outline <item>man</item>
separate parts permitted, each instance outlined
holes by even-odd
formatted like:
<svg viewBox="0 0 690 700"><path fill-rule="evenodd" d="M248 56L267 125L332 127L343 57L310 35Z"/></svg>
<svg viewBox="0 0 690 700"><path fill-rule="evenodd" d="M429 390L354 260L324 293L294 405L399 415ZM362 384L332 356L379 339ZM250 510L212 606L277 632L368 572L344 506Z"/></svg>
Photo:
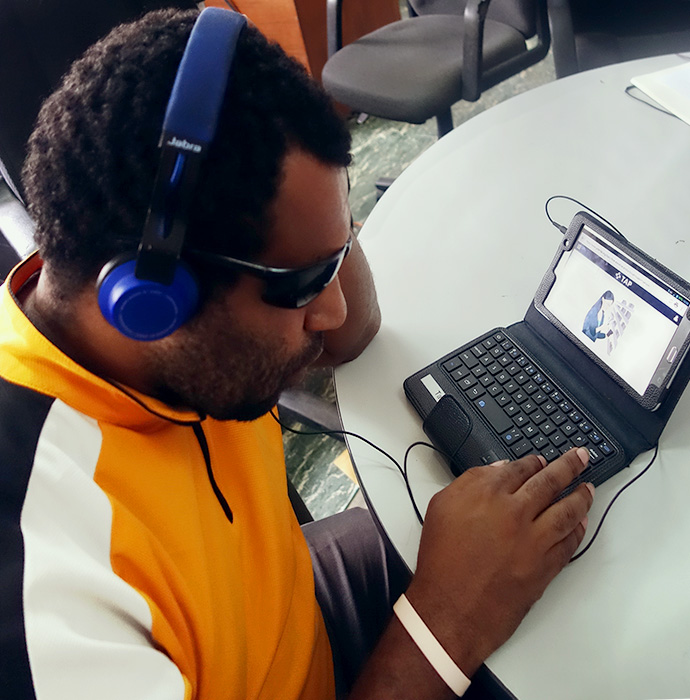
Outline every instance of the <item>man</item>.
<svg viewBox="0 0 690 700"><path fill-rule="evenodd" d="M268 412L281 391L315 361L337 363L355 358L378 331L379 313L372 279L359 245L350 236L346 173L350 138L325 97L300 68L250 26L240 33L217 130L201 169L187 216L182 262L198 286L198 308L175 330L154 340L139 340L114 327L104 314L100 294L111 270L138 250L156 177L159 135L177 68L198 13L163 11L119 28L85 54L40 111L23 176L40 252L13 271L0 299L0 428L4 453L0 474L0 687L7 698L321 699L348 694L353 698L447 698L458 677L472 676L485 658L506 640L582 540L593 490L583 485L554 506L552 500L587 464L585 451L573 451L547 467L535 456L469 471L434 498L428 510L416 572L411 581L382 545L363 511L306 527L313 559L287 499L280 429ZM401 591L451 658L451 686L419 639L390 614L390 604Z"/></svg>

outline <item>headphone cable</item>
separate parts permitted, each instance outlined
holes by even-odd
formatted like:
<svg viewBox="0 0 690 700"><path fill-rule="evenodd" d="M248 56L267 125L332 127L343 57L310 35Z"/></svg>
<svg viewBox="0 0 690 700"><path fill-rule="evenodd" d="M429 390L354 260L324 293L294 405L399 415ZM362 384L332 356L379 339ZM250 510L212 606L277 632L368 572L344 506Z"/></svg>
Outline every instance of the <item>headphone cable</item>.
<svg viewBox="0 0 690 700"><path fill-rule="evenodd" d="M556 199L563 199L574 203L588 211L605 224L623 240L627 240L623 234L609 221L592 208L572 197L565 195L557 194L549 197L545 203L545 214L550 223L560 231L563 236L567 233L567 227L555 221L551 216L549 212L549 204Z"/></svg>
<svg viewBox="0 0 690 700"><path fill-rule="evenodd" d="M422 446L432 449L448 459L448 455L432 444L421 441L414 442L407 447L403 460L403 466L385 450L366 438L354 432L343 430L327 430L305 431L295 429L283 423L272 408L270 413L274 420L284 429L294 434L308 436L326 435L335 436L349 436L354 437L364 442L385 456L395 465L402 475L409 498L420 525L424 525L424 519L418 506L409 480L408 469L408 457L414 447ZM617 499L634 483L647 473L654 463L658 455L659 449L658 441L654 449L654 453L649 462L642 471L631 479L618 490L607 506L597 525L596 530L584 548L570 559L568 563L573 563L584 555L591 547L601 531L605 520Z"/></svg>

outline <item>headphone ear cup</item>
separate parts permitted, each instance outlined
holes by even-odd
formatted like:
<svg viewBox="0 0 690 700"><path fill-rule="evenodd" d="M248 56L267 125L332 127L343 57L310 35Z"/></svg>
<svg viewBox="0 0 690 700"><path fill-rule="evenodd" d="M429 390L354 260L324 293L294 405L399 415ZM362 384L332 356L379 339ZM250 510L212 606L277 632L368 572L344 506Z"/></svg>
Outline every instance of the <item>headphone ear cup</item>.
<svg viewBox="0 0 690 700"><path fill-rule="evenodd" d="M101 312L106 320L121 333L131 339L143 341L157 340L172 334L194 314L199 302L199 288L196 278L187 265L178 260L172 283L167 285L152 280L140 279L135 276L136 258L132 255L124 255L112 260L103 267L97 281L98 301Z"/></svg>

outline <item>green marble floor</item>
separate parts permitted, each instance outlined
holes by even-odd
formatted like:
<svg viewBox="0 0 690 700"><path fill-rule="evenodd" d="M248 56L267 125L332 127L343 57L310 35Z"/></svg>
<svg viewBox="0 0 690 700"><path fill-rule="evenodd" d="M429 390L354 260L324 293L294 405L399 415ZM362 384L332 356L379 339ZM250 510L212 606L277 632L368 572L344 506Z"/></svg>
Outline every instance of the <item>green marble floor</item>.
<svg viewBox="0 0 690 700"><path fill-rule="evenodd" d="M351 192L350 202L355 222L362 225L376 203L375 181L380 177L396 177L422 153L436 141L436 126L433 120L421 125L411 125L370 117L360 123L356 115L348 119L353 141L353 161L350 171ZM312 436L296 435L284 430L284 441L288 474L316 519L341 511L355 503L360 504L362 499L357 484L343 471L342 466L349 467L343 440L329 436ZM453 119L456 127L481 112L515 95L556 79L550 54L544 61L484 93L477 103L459 103L453 107ZM322 369L314 372L305 380L304 389L331 404L336 400L331 375ZM290 425L299 429L314 430L312 426L293 420Z"/></svg>

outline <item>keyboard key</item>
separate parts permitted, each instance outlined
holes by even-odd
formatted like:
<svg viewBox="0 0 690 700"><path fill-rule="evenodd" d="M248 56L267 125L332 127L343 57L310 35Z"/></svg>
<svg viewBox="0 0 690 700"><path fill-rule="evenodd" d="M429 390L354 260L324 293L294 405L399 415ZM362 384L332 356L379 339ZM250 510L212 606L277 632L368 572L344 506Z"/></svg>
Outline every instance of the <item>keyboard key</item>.
<svg viewBox="0 0 690 700"><path fill-rule="evenodd" d="M517 443L520 438L522 438L522 433L516 428L512 428L514 429L508 431L503 435L503 439L506 444L513 444Z"/></svg>
<svg viewBox="0 0 690 700"><path fill-rule="evenodd" d="M511 451L514 453L517 458L519 458L527 454L532 451L532 447L531 443L527 439L523 439L515 445L511 447Z"/></svg>
<svg viewBox="0 0 690 700"><path fill-rule="evenodd" d="M463 366L461 366L451 372L451 376L456 382L460 380L469 374L468 369Z"/></svg>
<svg viewBox="0 0 690 700"><path fill-rule="evenodd" d="M540 434L532 440L532 443L537 450L542 450L544 447L549 445L549 441L545 436Z"/></svg>
<svg viewBox="0 0 690 700"><path fill-rule="evenodd" d="M501 434L507 431L512 427L512 423L510 419L497 404L495 401L488 396L475 400L475 405L483 417L487 420L497 433Z"/></svg>
<svg viewBox="0 0 690 700"><path fill-rule="evenodd" d="M551 415L551 419L555 424L559 426L563 424L563 423L567 421L567 418L562 412L558 411L557 412Z"/></svg>
<svg viewBox="0 0 690 700"><path fill-rule="evenodd" d="M522 408L526 413L530 414L536 410L537 406L533 401L529 400L530 401L527 401L522 404Z"/></svg>
<svg viewBox="0 0 690 700"><path fill-rule="evenodd" d="M541 391L539 391L531 396L532 400L536 402L537 404L541 404L547 401L549 396Z"/></svg>
<svg viewBox="0 0 690 700"><path fill-rule="evenodd" d="M560 456L560 452L554 447L550 446L541 452L542 456L549 462L555 459Z"/></svg>
<svg viewBox="0 0 690 700"><path fill-rule="evenodd" d="M567 436L570 436L577 432L577 427L569 421L564 424L560 426L561 431Z"/></svg>
<svg viewBox="0 0 690 700"><path fill-rule="evenodd" d="M606 442L604 441L598 445L598 447L601 452L605 457L608 456L614 452L613 448Z"/></svg>
<svg viewBox="0 0 690 700"><path fill-rule="evenodd" d="M493 335L493 339L498 343L502 343L506 339L504 334L500 332L497 332L497 333Z"/></svg>
<svg viewBox="0 0 690 700"><path fill-rule="evenodd" d="M486 373L486 370L483 366L479 365L473 369L472 372L473 375L478 378L480 377Z"/></svg>
<svg viewBox="0 0 690 700"><path fill-rule="evenodd" d="M465 365L470 369L474 368L478 363L478 361L474 355L469 351L463 351L459 356Z"/></svg>
<svg viewBox="0 0 690 700"><path fill-rule="evenodd" d="M497 384L493 384L492 386L488 388L488 392L491 396L495 397L502 392L502 388L501 386Z"/></svg>
<svg viewBox="0 0 690 700"><path fill-rule="evenodd" d="M547 421L541 424L540 429L542 433L548 436L556 430L556 426L550 421Z"/></svg>
<svg viewBox="0 0 690 700"><path fill-rule="evenodd" d="M571 440L575 447L584 446L588 443L587 437L581 434L574 435Z"/></svg>
<svg viewBox="0 0 690 700"><path fill-rule="evenodd" d="M483 346L488 350L497 345L496 341L492 338L486 338L482 343Z"/></svg>
<svg viewBox="0 0 690 700"><path fill-rule="evenodd" d="M480 345L477 345L473 347L472 346L471 351L477 358L485 354L486 350Z"/></svg>
<svg viewBox="0 0 690 700"><path fill-rule="evenodd" d="M528 423L521 426L523 431L523 434L530 438L532 438L539 434L538 427L532 424ZM519 416L526 418L523 413ZM515 419L516 424L518 419Z"/></svg>
<svg viewBox="0 0 690 700"><path fill-rule="evenodd" d="M484 388L479 385L475 385L466 391L467 397L471 400L478 398L486 393Z"/></svg>
<svg viewBox="0 0 690 700"><path fill-rule="evenodd" d="M467 390L476 384L477 382L476 378L471 375L469 375L462 378L458 383L459 387L464 390Z"/></svg>
<svg viewBox="0 0 690 700"><path fill-rule="evenodd" d="M489 386L494 384L494 379L490 374L486 374L480 378L480 384L485 388Z"/></svg>
<svg viewBox="0 0 690 700"><path fill-rule="evenodd" d="M516 404L512 403L506 406L503 409L507 415L512 417L513 416L517 413L519 412L519 408Z"/></svg>
<svg viewBox="0 0 690 700"><path fill-rule="evenodd" d="M499 406L504 406L512 401L509 395L504 393L501 393L500 395L496 397L496 400Z"/></svg>
<svg viewBox="0 0 690 700"><path fill-rule="evenodd" d="M532 421L539 425L545 421L547 417L543 412L539 410L534 412L531 416ZM526 410L524 406L523 405L523 410Z"/></svg>
<svg viewBox="0 0 690 700"><path fill-rule="evenodd" d="M601 461L604 457L598 447L590 446L587 448L590 454L590 459L589 464L590 466L595 465Z"/></svg>
<svg viewBox="0 0 690 700"><path fill-rule="evenodd" d="M566 437L559 431L557 431L550 436L551 443L555 446L559 447L567 441Z"/></svg>
<svg viewBox="0 0 690 700"><path fill-rule="evenodd" d="M580 430L586 434L587 434L593 430L593 427L585 420L586 421L582 421L579 425Z"/></svg>
<svg viewBox="0 0 690 700"><path fill-rule="evenodd" d="M515 392L519 389L519 385L515 382L511 381L507 383L504 386L505 391L506 391L511 394Z"/></svg>
<svg viewBox="0 0 690 700"><path fill-rule="evenodd" d="M443 363L443 367L446 371L450 372L460 366L461 362L460 358L456 356L456 357L450 359Z"/></svg>

